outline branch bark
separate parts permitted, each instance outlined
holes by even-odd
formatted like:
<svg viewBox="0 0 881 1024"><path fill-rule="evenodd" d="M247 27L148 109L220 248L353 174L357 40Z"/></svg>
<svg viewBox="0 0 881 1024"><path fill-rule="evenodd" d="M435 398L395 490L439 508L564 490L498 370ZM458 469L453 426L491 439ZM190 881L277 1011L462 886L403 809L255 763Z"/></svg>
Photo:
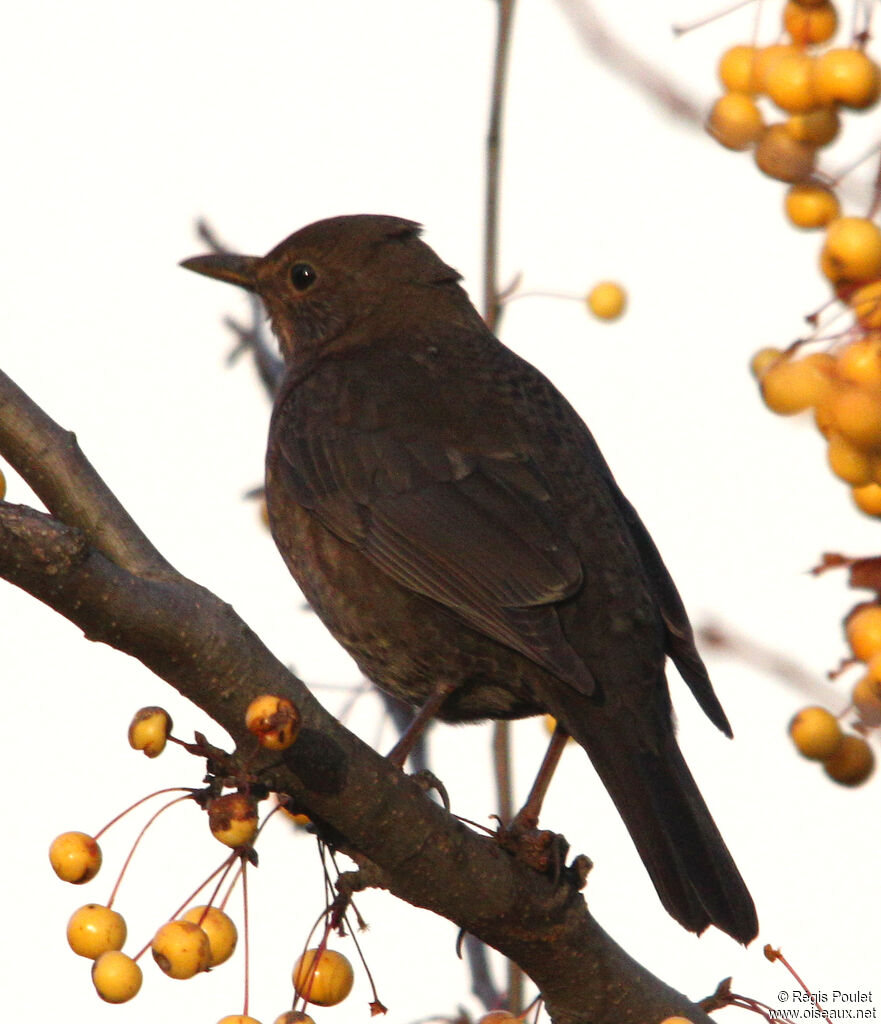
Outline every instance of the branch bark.
<svg viewBox="0 0 881 1024"><path fill-rule="evenodd" d="M88 639L103 642L138 659L208 713L230 735L252 770L261 770L269 788L292 795L320 826L329 826L360 869L345 879L352 887L379 886L412 904L440 914L518 963L541 990L556 1024L645 1024L675 1014L703 1024L710 1020L697 1006L633 961L593 920L581 895L578 867L566 869L558 883L531 870L502 850L493 839L477 834L429 799L418 785L389 764L336 721L223 600L175 571L157 552L85 458L72 437L44 413L0 371L0 451L41 496L52 514L0 502L0 575L79 626ZM287 696L299 706L303 724L297 742L279 759L258 749L244 726L244 710L252 698L265 691Z"/></svg>

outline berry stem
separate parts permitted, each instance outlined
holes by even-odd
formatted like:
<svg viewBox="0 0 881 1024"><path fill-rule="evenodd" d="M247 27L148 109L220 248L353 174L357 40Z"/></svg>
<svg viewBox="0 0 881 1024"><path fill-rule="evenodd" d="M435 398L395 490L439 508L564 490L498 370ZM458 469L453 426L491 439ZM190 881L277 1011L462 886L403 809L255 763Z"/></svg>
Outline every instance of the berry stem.
<svg viewBox="0 0 881 1024"><path fill-rule="evenodd" d="M146 832L161 814L175 804L192 799L192 790L187 790L187 795L178 797L168 802L155 812L142 828L135 840L123 864L106 906L111 908L117 895L120 884L138 846ZM167 791L181 790L180 786Z"/></svg>

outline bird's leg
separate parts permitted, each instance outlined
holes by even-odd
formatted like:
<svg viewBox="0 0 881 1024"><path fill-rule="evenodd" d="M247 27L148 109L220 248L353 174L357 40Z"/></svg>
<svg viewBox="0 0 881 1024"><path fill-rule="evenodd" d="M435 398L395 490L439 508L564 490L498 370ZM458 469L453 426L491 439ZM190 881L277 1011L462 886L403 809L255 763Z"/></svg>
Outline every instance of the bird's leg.
<svg viewBox="0 0 881 1024"><path fill-rule="evenodd" d="M448 679L444 679L437 683L426 701L419 710L410 724L400 737L395 745L387 756L388 760L397 767L402 768L410 752L418 739L451 692L456 688L456 684Z"/></svg>
<svg viewBox="0 0 881 1024"><path fill-rule="evenodd" d="M510 825L510 831L519 832L536 829L540 812L551 780L570 735L557 723L543 760L526 801Z"/></svg>

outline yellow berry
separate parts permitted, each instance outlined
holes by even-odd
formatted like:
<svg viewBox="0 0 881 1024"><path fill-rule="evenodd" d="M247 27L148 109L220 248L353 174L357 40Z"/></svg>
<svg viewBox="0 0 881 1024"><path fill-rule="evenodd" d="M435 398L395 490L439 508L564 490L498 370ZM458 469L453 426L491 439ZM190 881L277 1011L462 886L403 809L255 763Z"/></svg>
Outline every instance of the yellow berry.
<svg viewBox="0 0 881 1024"><path fill-rule="evenodd" d="M807 6L793 0L789 0L784 9L783 16L784 27L795 43L802 45L810 45L828 41L835 33L839 22L835 7L828 1Z"/></svg>
<svg viewBox="0 0 881 1024"><path fill-rule="evenodd" d="M93 983L98 994L106 1003L117 1004L127 1002L137 994L142 985L142 971L138 964L129 956L117 950L111 950L101 954L92 965L91 974Z"/></svg>
<svg viewBox="0 0 881 1024"><path fill-rule="evenodd" d="M67 940L74 953L89 959L95 959L103 953L112 950L120 950L125 942L127 931L125 921L120 914L105 906L94 904L87 904L74 912L67 925Z"/></svg>
<svg viewBox="0 0 881 1024"><path fill-rule="evenodd" d="M307 1001L322 1006L330 1006L338 1004L346 998L353 985L354 977L351 965L346 957L337 952L326 949L319 954L319 949L309 949L297 960L292 973L294 987L298 995Z"/></svg>
<svg viewBox="0 0 881 1024"><path fill-rule="evenodd" d="M720 59L718 69L719 78L723 86L728 92L748 94L757 91L756 69L757 51L756 46L748 45L736 45L725 51Z"/></svg>
<svg viewBox="0 0 881 1024"><path fill-rule="evenodd" d="M215 967L225 962L232 956L237 944L237 930L235 924L225 912L213 906L208 907L204 906L195 906L184 913L183 920L195 924L204 931L208 938L210 950L210 967Z"/></svg>
<svg viewBox="0 0 881 1024"><path fill-rule="evenodd" d="M755 162L761 171L774 179L790 183L800 182L810 177L815 164L815 147L795 139L789 133L784 124L773 124L764 130L759 138L754 154Z"/></svg>
<svg viewBox="0 0 881 1024"><path fill-rule="evenodd" d="M297 826L304 827L312 822L308 814L301 812L297 812L282 804L280 806L283 813Z"/></svg>
<svg viewBox="0 0 881 1024"><path fill-rule="evenodd" d="M835 752L842 741L843 736L838 720L827 710L817 705L801 709L792 719L789 726L789 733L798 751L807 759L824 761Z"/></svg>
<svg viewBox="0 0 881 1024"><path fill-rule="evenodd" d="M755 353L750 362L750 368L751 372L756 379L761 381L767 371L783 357L782 350L772 347L766 347Z"/></svg>
<svg viewBox="0 0 881 1024"><path fill-rule="evenodd" d="M836 357L836 369L842 378L872 390L881 391L881 335L867 335L849 344L840 350Z"/></svg>
<svg viewBox="0 0 881 1024"><path fill-rule="evenodd" d="M854 502L861 511L868 515L875 517L881 517L881 486L875 481L862 486L852 488L851 495Z"/></svg>
<svg viewBox="0 0 881 1024"><path fill-rule="evenodd" d="M859 785L869 777L874 767L874 756L867 742L861 737L853 735L845 735L841 744L834 754L824 761L824 769L829 777L842 785L853 786Z"/></svg>
<svg viewBox="0 0 881 1024"><path fill-rule="evenodd" d="M801 51L796 50L780 56L768 69L765 76L765 88L768 95L779 108L789 113L799 113L807 111L818 105L813 86L814 71L813 67L814 59Z"/></svg>
<svg viewBox="0 0 881 1024"><path fill-rule="evenodd" d="M219 1024L261 1024L258 1020L250 1016L242 1014L235 1014L231 1015L227 1015L220 1019Z"/></svg>
<svg viewBox="0 0 881 1024"><path fill-rule="evenodd" d="M762 115L752 98L745 94L732 92L724 95L715 101L707 120L707 131L718 142L727 148L737 151L748 149L756 142L762 132L764 125Z"/></svg>
<svg viewBox="0 0 881 1024"><path fill-rule="evenodd" d="M803 229L813 229L825 226L840 215L840 203L834 192L826 186L810 183L798 183L793 185L786 191L785 202L785 212L792 224Z"/></svg>
<svg viewBox="0 0 881 1024"><path fill-rule="evenodd" d="M258 826L257 810L255 801L244 793L231 793L211 800L207 806L210 831L219 841L233 848L249 844L256 834Z"/></svg>
<svg viewBox="0 0 881 1024"><path fill-rule="evenodd" d="M830 106L818 106L804 112L792 114L784 123L784 127L789 135L796 140L818 147L822 147L831 143L837 136L840 130L840 118L836 109Z"/></svg>
<svg viewBox="0 0 881 1024"><path fill-rule="evenodd" d="M167 740L173 726L171 718L167 712L161 707L150 706L142 708L135 714L130 724L128 732L128 742L133 749L143 751L147 757L152 758L159 756L165 748Z"/></svg>
<svg viewBox="0 0 881 1024"><path fill-rule="evenodd" d="M618 283L611 281L603 281L594 286L590 291L587 297L587 304L590 311L598 318L604 320L614 320L621 316L625 309L627 301L627 295L624 289Z"/></svg>
<svg viewBox="0 0 881 1024"><path fill-rule="evenodd" d="M271 695L263 695L254 699L249 705L246 712L246 726L264 748L272 750L285 750L293 744L298 734L300 726L300 714L295 705L288 699Z"/></svg>
<svg viewBox="0 0 881 1024"><path fill-rule="evenodd" d="M300 1011L291 1010L280 1014L275 1020L274 1024L314 1024L314 1020L308 1015Z"/></svg>
<svg viewBox="0 0 881 1024"><path fill-rule="evenodd" d="M866 603L858 606L849 613L845 621L845 630L847 639L855 658L860 661L868 662L876 653L881 652L881 604Z"/></svg>
<svg viewBox="0 0 881 1024"><path fill-rule="evenodd" d="M800 54L799 48L791 44L773 44L758 49L756 53L753 79L755 84L755 91L762 93L767 92L768 77L773 74L774 68L779 61L787 57Z"/></svg>
<svg viewBox="0 0 881 1024"><path fill-rule="evenodd" d="M881 93L881 73L877 64L862 51L854 48L838 48L829 50L817 58L814 65L813 86L818 104L839 103L854 109L862 110L874 105Z"/></svg>
<svg viewBox="0 0 881 1024"><path fill-rule="evenodd" d="M871 458L862 450L856 447L840 435L831 432L829 439L827 454L828 463L833 473L840 479L854 487L861 487L873 481L873 473L874 467Z"/></svg>
<svg viewBox="0 0 881 1024"><path fill-rule="evenodd" d="M839 217L829 223L821 254L821 268L828 279L834 284L869 282L881 276L881 229L870 219L857 217Z"/></svg>
<svg viewBox="0 0 881 1024"><path fill-rule="evenodd" d="M689 1019L679 1016L674 1016L663 1019L659 1024L693 1024Z"/></svg>
<svg viewBox="0 0 881 1024"><path fill-rule="evenodd" d="M205 931L194 923L184 920L174 920L162 925L155 934L151 944L151 949L154 960L163 972L170 977L179 980L186 980L211 967L211 952L209 938Z"/></svg>
<svg viewBox="0 0 881 1024"><path fill-rule="evenodd" d="M866 329L881 329L881 280L875 280L857 289L849 298L849 303L859 324Z"/></svg>
<svg viewBox="0 0 881 1024"><path fill-rule="evenodd" d="M881 445L881 394L875 393L865 388L854 385L837 388L831 400L831 414L836 430L856 446L862 448L871 448Z"/></svg>
<svg viewBox="0 0 881 1024"><path fill-rule="evenodd" d="M851 700L858 713L863 724L870 727L881 725L881 680L877 679L870 671L855 684L851 695Z"/></svg>
<svg viewBox="0 0 881 1024"><path fill-rule="evenodd" d="M4 473L0 469L0 501L4 500L7 492L7 483L6 478Z"/></svg>
<svg viewBox="0 0 881 1024"><path fill-rule="evenodd" d="M102 853L99 845L93 837L79 831L70 831L62 834L55 838L50 847L49 856L52 867L58 877L64 881L74 884L84 884L96 876L102 864Z"/></svg>
<svg viewBox="0 0 881 1024"><path fill-rule="evenodd" d="M792 415L817 404L830 386L827 361L809 356L802 359L782 359L768 367L761 379L762 398L770 410L781 415Z"/></svg>

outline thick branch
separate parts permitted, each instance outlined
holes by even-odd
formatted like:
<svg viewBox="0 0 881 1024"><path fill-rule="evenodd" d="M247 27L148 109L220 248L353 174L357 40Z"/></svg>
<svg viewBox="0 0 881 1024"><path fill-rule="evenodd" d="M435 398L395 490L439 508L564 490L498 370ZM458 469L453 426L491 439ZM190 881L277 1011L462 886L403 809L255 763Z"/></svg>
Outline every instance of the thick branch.
<svg viewBox="0 0 881 1024"><path fill-rule="evenodd" d="M0 574L80 626L86 634L137 658L211 715L251 756L251 768L265 767L270 787L291 794L319 822L331 826L363 869L362 881L378 884L406 901L444 916L520 964L544 994L556 1022L647 1022L677 1013L697 1022L710 1020L691 1003L630 959L591 918L570 871L558 885L512 858L493 840L476 834L428 799L419 787L336 722L233 611L212 593L172 572L161 577L134 573L119 563L137 561L143 542L133 523L131 551L122 532L114 532L114 559L96 546L82 528L25 507L0 503ZM303 725L297 742L278 763L255 751L243 724L247 703L261 691L289 695L301 709ZM25 458L22 472L50 478L44 489L50 495L69 487L65 500L52 499L80 523L87 508L102 514L104 485L75 447L38 470ZM32 450L50 451L60 429L47 418L16 418L8 406L0 425L0 452L20 450L16 424L22 422ZM111 496L106 516L115 523L119 505Z"/></svg>
<svg viewBox="0 0 881 1024"><path fill-rule="evenodd" d="M68 525L79 527L93 545L124 568L141 575L160 576L175 572L150 542L81 452L74 434L59 427L4 373L0 370L0 434L3 440L2 454L28 483L50 512Z"/></svg>

